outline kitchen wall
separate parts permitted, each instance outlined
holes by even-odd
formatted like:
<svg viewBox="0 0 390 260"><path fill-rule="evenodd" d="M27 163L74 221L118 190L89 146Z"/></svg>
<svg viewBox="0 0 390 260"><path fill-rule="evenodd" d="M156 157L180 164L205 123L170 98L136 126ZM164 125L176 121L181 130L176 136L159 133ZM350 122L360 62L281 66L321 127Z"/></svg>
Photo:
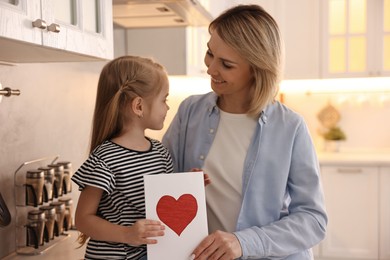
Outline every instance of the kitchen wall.
<svg viewBox="0 0 390 260"><path fill-rule="evenodd" d="M304 117L307 123L318 152L322 152L324 148L324 140L320 133L324 130L318 118L318 113L329 104L335 107L339 112L341 117L338 124L347 136L347 140L343 141L341 147L341 152L386 152L390 151L390 122L387 121L390 114L390 78L368 78L366 79L340 79L318 80L291 80L282 82L280 92L283 93L283 101L286 105L300 114ZM165 125L163 131L149 131L148 134L157 139L161 139L164 132L168 126L179 104L187 95L192 94L204 93L210 91L209 82L209 78L202 78L170 77L170 97L168 98L171 109L168 113Z"/></svg>
<svg viewBox="0 0 390 260"><path fill-rule="evenodd" d="M4 228L0 228L0 258L15 250L14 223L15 212L14 193L14 173L22 163L43 157L59 155L59 159L72 162L74 170L79 167L87 155L91 121L99 73L105 62L84 62L82 63L49 63L23 64L12 66L0 65L0 78L3 88L10 87L21 91L21 96L3 97L0 107L0 191L11 213L13 219L10 225ZM77 187L73 186L72 197L76 205L78 194ZM25 166L21 171L29 167Z"/></svg>
<svg viewBox="0 0 390 260"><path fill-rule="evenodd" d="M324 129L318 118L320 111L330 104L337 109L341 117L338 124L345 133L347 138L341 145L341 152L386 152L390 151L390 124L388 120L390 113L390 78L354 78L350 79L337 79L294 81L286 81L282 82L281 91L284 95L284 103L302 115L303 115L308 125L317 148L318 152L322 152L324 148L324 140L320 133Z"/></svg>

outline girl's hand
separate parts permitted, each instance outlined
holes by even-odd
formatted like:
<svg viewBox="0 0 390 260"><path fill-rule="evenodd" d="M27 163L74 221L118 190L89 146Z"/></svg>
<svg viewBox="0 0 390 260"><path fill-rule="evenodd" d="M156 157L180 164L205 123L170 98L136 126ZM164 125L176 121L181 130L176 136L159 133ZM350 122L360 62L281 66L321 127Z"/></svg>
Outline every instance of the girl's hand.
<svg viewBox="0 0 390 260"><path fill-rule="evenodd" d="M208 174L204 173L204 186L206 186L210 184L211 182L210 178L209 178ZM203 170L199 168L192 168L191 171L194 172L202 172Z"/></svg>
<svg viewBox="0 0 390 260"><path fill-rule="evenodd" d="M135 222L134 226L128 227L131 231L126 233L126 241L128 241L128 244L135 246L139 246L145 244L155 244L157 243L157 239L153 239L149 237L156 237L163 236L164 234L165 226L160 223L162 222L159 221L146 219L142 219Z"/></svg>

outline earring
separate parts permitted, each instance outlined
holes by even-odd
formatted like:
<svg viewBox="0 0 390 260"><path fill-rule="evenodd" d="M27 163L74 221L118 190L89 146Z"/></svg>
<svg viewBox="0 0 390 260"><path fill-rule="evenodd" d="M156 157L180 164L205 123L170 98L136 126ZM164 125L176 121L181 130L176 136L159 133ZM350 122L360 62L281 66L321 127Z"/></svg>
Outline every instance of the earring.
<svg viewBox="0 0 390 260"><path fill-rule="evenodd" d="M139 119L140 118L143 118L143 113L141 113L137 115Z"/></svg>

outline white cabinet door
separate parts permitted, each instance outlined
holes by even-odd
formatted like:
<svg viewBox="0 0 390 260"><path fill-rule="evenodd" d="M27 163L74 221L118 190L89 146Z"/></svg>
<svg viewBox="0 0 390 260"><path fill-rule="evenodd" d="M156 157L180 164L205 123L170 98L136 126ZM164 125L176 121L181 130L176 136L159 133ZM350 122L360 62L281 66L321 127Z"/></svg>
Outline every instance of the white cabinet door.
<svg viewBox="0 0 390 260"><path fill-rule="evenodd" d="M380 226L379 230L380 234L380 260L390 260L390 167L385 167L380 169L380 177L379 175L380 181Z"/></svg>
<svg viewBox="0 0 390 260"><path fill-rule="evenodd" d="M207 68L204 62L204 58L208 48L207 43L209 40L210 36L208 31L208 27L186 27L186 42L187 48L186 55L187 53L186 62L186 68L187 66L186 74L193 76L207 76Z"/></svg>
<svg viewBox="0 0 390 260"><path fill-rule="evenodd" d="M261 6L275 19L279 26L284 43L285 52L284 69L283 79L316 79L320 77L320 1L306 0L243 0L238 0L235 4L241 3L248 4L257 4Z"/></svg>
<svg viewBox="0 0 390 260"><path fill-rule="evenodd" d="M323 20L322 19L323 43L323 69L322 73L324 77L369 77L386 76L390 75L390 34L390 0L327 0L322 2Z"/></svg>
<svg viewBox="0 0 390 260"><path fill-rule="evenodd" d="M53 25L57 25L60 31L56 33L48 30L43 31L43 45L76 53L80 53L86 55L99 57L110 60L113 56L112 13L112 0L76 0L42 0L42 19L46 21L48 26Z"/></svg>
<svg viewBox="0 0 390 260"><path fill-rule="evenodd" d="M152 58L163 65L166 69L169 75L207 76L207 69L204 63L204 58L207 48L207 43L209 39L208 27L171 27L169 28L145 28L115 29L115 37L114 41L115 49L115 57L125 54L143 56Z"/></svg>
<svg viewBox="0 0 390 260"><path fill-rule="evenodd" d="M10 39L29 42L37 44L41 44L41 32L39 29L35 30L32 27L32 21L34 21L38 18L40 18L40 0L21 0L19 1L0 1L0 37L6 37Z"/></svg>
<svg viewBox="0 0 390 260"><path fill-rule="evenodd" d="M320 76L320 33L319 29L320 25L320 14L319 1L307 0L296 0L292 1L286 0L282 0L282 4L280 4L281 10L276 18L278 21L285 44L285 58L284 79L318 79Z"/></svg>
<svg viewBox="0 0 390 260"><path fill-rule="evenodd" d="M321 257L326 258L372 259L378 259L378 249L379 245L378 236L378 221L379 217L378 192L379 181L378 167L342 167L322 166L321 168L326 206L329 219L327 232L325 240L321 244Z"/></svg>
<svg viewBox="0 0 390 260"><path fill-rule="evenodd" d="M46 62L69 61L79 61L109 59L113 58L112 13L112 0L51 0L31 0L9 1L2 0L0 3L0 42L1 46L0 55L0 60L11 62ZM33 21L40 20L42 25L41 28L33 27Z"/></svg>

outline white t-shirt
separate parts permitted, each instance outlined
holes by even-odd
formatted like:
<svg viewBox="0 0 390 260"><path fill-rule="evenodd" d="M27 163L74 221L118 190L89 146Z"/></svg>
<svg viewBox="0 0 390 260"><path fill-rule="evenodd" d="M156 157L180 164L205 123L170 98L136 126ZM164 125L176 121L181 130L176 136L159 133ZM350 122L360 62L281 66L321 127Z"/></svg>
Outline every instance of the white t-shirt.
<svg viewBox="0 0 390 260"><path fill-rule="evenodd" d="M236 224L241 205L242 195L242 177L244 161L256 126L256 120L245 114L232 114L224 112L220 110L221 115L220 120L214 141L207 156L203 169L210 177L211 184L206 187L206 192L207 210L209 230L210 233L216 230L221 230L229 232L235 231Z"/></svg>

